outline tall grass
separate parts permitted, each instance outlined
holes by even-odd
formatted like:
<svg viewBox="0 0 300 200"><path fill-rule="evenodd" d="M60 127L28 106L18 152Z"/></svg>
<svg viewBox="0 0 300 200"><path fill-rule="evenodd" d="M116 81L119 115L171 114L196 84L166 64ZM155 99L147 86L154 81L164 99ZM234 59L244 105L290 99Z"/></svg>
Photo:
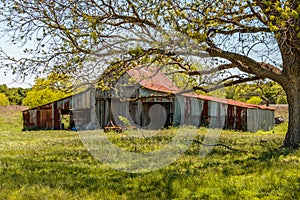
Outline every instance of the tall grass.
<svg viewBox="0 0 300 200"><path fill-rule="evenodd" d="M286 129L286 124L275 127L274 131L252 133L223 131L218 142L238 150L234 151L221 146L216 147L205 157L199 157L199 150L205 147L194 142L182 157L170 165L159 170L147 173L129 173L113 170L91 156L81 142L77 132L61 131L39 131L21 132L20 114L15 113L11 122L1 115L0 126L0 199L300 199L300 151L279 148L283 140ZM108 133L108 138L121 148L131 151L142 152L148 152L163 147L174 135L175 129L171 129L149 138L133 138L134 131L122 133ZM206 134L206 129L200 128L196 139L202 141Z"/></svg>

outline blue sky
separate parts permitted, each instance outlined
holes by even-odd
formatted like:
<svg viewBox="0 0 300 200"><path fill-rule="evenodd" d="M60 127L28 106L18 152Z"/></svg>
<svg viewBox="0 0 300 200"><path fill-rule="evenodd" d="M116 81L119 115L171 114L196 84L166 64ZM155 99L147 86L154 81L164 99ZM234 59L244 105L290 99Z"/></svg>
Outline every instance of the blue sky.
<svg viewBox="0 0 300 200"><path fill-rule="evenodd" d="M34 79L29 77L25 80L21 80L16 77L18 76L15 76L10 73L9 73L5 76L4 71L5 73L5 69L1 69L0 67L0 84L5 84L9 87L19 87L28 88L32 86L34 82ZM0 40L0 46L7 54L15 57L19 57L22 55L22 51L20 47L19 46L10 44L7 40L10 38L6 37L1 37Z"/></svg>

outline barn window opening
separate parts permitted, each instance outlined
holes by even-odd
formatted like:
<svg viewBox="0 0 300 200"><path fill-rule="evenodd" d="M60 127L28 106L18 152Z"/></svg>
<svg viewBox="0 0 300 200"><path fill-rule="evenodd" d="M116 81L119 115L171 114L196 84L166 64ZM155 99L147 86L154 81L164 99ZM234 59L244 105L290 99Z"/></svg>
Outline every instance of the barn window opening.
<svg viewBox="0 0 300 200"><path fill-rule="evenodd" d="M60 129L63 130L68 130L72 128L70 122L71 124L70 117L70 110L60 110Z"/></svg>

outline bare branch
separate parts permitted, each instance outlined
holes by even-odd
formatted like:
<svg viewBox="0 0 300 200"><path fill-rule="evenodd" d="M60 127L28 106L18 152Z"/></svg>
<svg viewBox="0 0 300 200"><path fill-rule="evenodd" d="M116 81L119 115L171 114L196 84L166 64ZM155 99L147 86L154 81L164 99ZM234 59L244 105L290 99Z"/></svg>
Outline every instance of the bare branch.
<svg viewBox="0 0 300 200"><path fill-rule="evenodd" d="M206 70L194 71L187 68L183 67L181 63L177 62L172 62L168 64L172 64L182 66L180 67L186 70L180 70L169 73L168 73L169 75L177 73L181 73L186 74L191 76L196 75L204 75L213 74L213 73L228 69L236 68L236 66L232 64L226 64L220 65L214 68Z"/></svg>

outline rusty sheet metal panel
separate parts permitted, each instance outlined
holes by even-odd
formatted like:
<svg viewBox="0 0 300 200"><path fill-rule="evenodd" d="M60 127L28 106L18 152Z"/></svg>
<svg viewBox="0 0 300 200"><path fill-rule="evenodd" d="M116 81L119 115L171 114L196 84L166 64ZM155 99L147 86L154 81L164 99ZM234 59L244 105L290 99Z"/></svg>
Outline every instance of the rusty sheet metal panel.
<svg viewBox="0 0 300 200"><path fill-rule="evenodd" d="M23 111L22 116L23 114L23 127L24 129L29 128L29 119L30 121L29 111Z"/></svg>
<svg viewBox="0 0 300 200"><path fill-rule="evenodd" d="M201 124L201 119L202 105L203 101L199 99L195 98L185 98L185 103L184 118L184 122L185 124L194 126L199 127Z"/></svg>
<svg viewBox="0 0 300 200"><path fill-rule="evenodd" d="M58 109L57 108L57 102L53 102L52 105L52 114L53 118L52 122L53 120L52 128L56 130L59 130L61 128L60 119L60 113Z"/></svg>
<svg viewBox="0 0 300 200"><path fill-rule="evenodd" d="M40 127L45 129L49 129L52 128L52 113L51 109L43 109L45 110L40 110Z"/></svg>
<svg viewBox="0 0 300 200"><path fill-rule="evenodd" d="M203 107L203 103L204 101L200 99L187 97L181 96L176 96L175 101L174 110L173 123L175 126L186 125L190 125L198 127L201 125L201 115Z"/></svg>
<svg viewBox="0 0 300 200"><path fill-rule="evenodd" d="M235 116L235 130L239 130L246 131L247 129L247 109L243 107L237 106L235 108L236 113L235 114L236 118Z"/></svg>
<svg viewBox="0 0 300 200"><path fill-rule="evenodd" d="M224 104L231 105L239 107L248 108L254 108L270 110L274 110L276 109L263 105L251 104L234 100L227 99L223 98L221 98L210 96L199 94L190 93L186 93L182 95L185 96L193 97L197 98L214 102L222 103Z"/></svg>
<svg viewBox="0 0 300 200"><path fill-rule="evenodd" d="M127 72L133 79L142 86L151 90L163 92L168 93L176 93L181 91L176 85L175 83L174 83L165 75L163 73L159 68L151 66L139 66L135 68L128 71Z"/></svg>
<svg viewBox="0 0 300 200"><path fill-rule="evenodd" d="M225 104L212 101L209 101L208 108L209 106L209 116L210 118L209 123L209 127L212 128L224 128L225 124L225 121L227 110L228 105Z"/></svg>
<svg viewBox="0 0 300 200"><path fill-rule="evenodd" d="M229 105L228 104L227 111L226 120L225 124L225 128L228 129L235 129L235 106Z"/></svg>

